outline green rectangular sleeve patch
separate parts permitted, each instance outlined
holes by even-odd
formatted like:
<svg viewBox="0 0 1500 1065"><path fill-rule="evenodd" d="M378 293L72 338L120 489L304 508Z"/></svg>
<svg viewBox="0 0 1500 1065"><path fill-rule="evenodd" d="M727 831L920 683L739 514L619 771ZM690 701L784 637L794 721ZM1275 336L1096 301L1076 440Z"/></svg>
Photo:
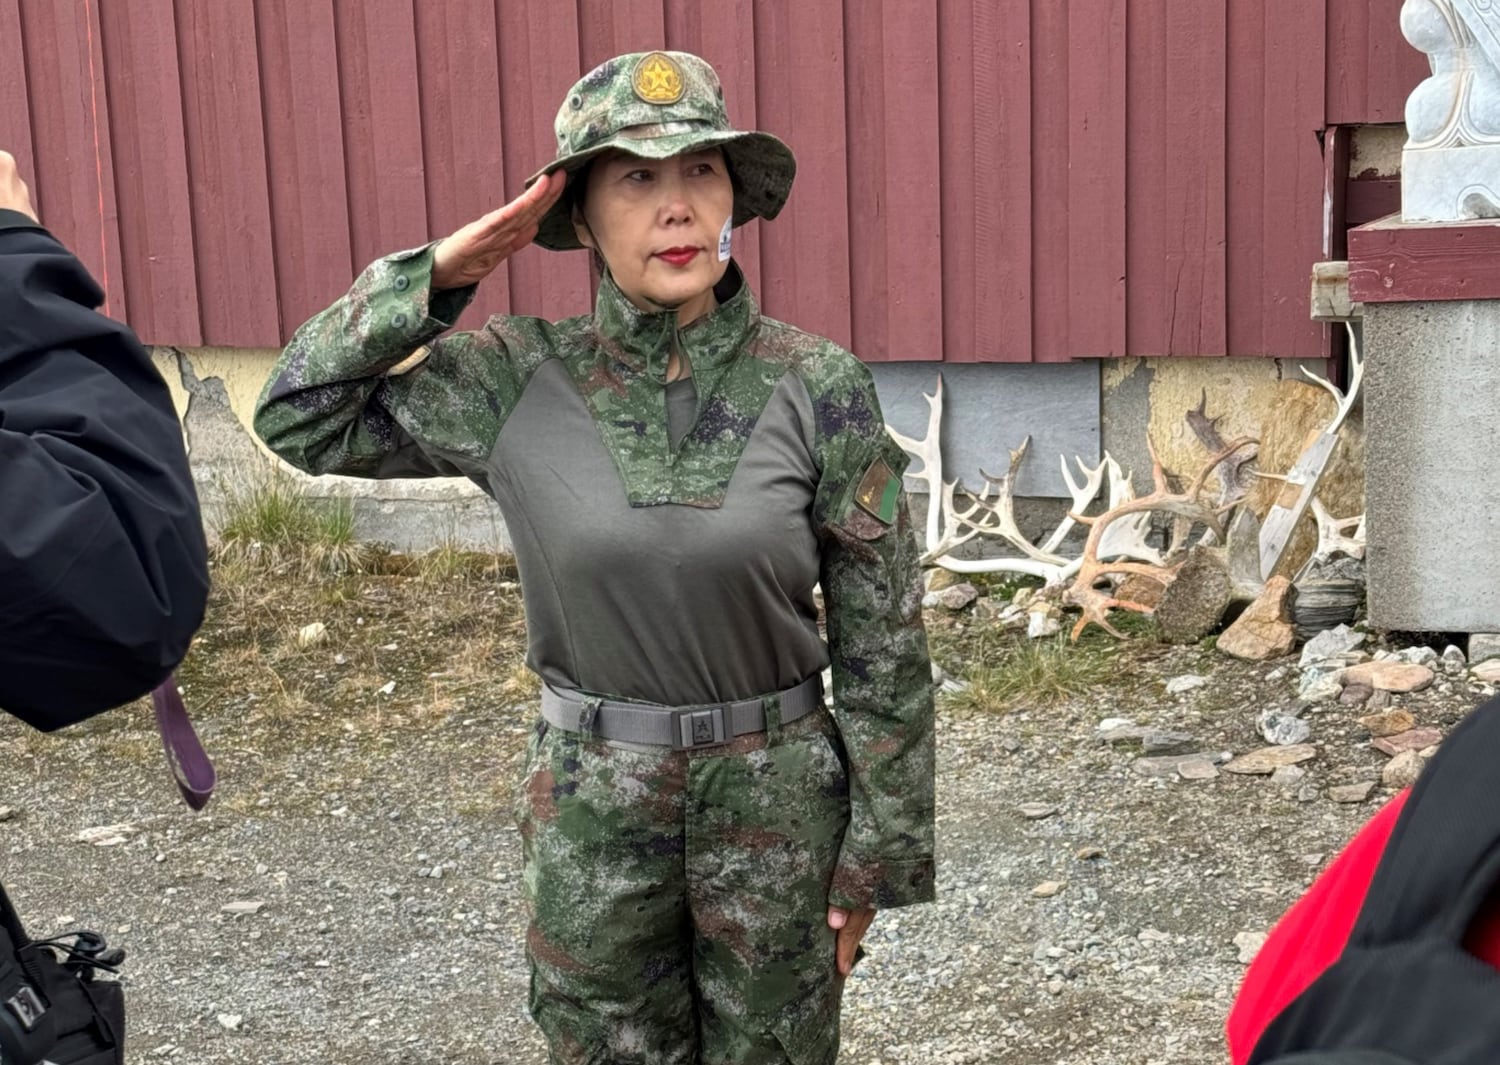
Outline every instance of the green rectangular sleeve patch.
<svg viewBox="0 0 1500 1065"><path fill-rule="evenodd" d="M889 526L895 522L901 485L901 480L891 469L883 458L877 458L866 471L855 493L855 501L859 507Z"/></svg>

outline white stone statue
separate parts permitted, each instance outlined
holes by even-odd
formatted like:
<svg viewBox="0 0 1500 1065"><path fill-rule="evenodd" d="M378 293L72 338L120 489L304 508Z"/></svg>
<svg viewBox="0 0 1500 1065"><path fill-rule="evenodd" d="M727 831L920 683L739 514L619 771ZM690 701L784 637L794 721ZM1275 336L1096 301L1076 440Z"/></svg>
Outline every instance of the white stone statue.
<svg viewBox="0 0 1500 1065"><path fill-rule="evenodd" d="M1400 21L1408 42L1428 55L1433 73L1413 91L1405 107L1409 139L1403 154L1403 219L1407 221L1449 221L1500 218L1500 0L1405 0Z"/></svg>

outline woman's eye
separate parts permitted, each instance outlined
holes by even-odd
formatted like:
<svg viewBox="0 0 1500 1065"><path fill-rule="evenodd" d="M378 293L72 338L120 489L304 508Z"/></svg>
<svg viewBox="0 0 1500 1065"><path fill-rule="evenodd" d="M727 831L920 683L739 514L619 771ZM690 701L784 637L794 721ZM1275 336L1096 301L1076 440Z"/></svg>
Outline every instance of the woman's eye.
<svg viewBox="0 0 1500 1065"><path fill-rule="evenodd" d="M625 180L632 183L642 183L650 181L654 175L648 170L642 169L638 169L628 172L625 177Z"/></svg>
<svg viewBox="0 0 1500 1065"><path fill-rule="evenodd" d="M694 165L690 170L691 176L706 176L714 173L714 168L712 163L705 162Z"/></svg>

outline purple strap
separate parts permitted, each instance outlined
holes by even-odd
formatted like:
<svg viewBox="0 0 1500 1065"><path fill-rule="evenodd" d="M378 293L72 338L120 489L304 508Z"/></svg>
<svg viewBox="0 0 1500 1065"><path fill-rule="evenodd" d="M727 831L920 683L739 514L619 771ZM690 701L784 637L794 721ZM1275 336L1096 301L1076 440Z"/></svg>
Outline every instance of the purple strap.
<svg viewBox="0 0 1500 1065"><path fill-rule="evenodd" d="M216 773L187 714L174 674L151 693L157 724L169 766L186 803L195 811L203 809L209 801L216 783Z"/></svg>

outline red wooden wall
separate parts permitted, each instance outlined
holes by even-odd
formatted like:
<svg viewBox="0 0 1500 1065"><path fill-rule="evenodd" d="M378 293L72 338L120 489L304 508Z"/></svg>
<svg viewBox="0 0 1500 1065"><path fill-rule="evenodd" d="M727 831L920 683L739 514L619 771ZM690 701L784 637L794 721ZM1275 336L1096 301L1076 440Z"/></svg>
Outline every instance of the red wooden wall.
<svg viewBox="0 0 1500 1065"><path fill-rule="evenodd" d="M1329 124L1396 120L1423 60L1400 39L1396 0L562 0L0 0L0 145L18 155L47 222L106 284L110 312L128 319L149 343L276 346L374 256L440 236L511 196L552 152L551 118L570 83L608 55L663 46L703 53L720 71L734 119L782 135L800 156L798 187L781 220L740 231L736 251L769 313L831 336L870 360L1049 361L1114 355L1321 355L1324 333L1306 319L1309 264L1322 255L1324 163L1318 135ZM562 317L589 306L587 258L528 249L487 283L465 325L502 310Z"/></svg>

